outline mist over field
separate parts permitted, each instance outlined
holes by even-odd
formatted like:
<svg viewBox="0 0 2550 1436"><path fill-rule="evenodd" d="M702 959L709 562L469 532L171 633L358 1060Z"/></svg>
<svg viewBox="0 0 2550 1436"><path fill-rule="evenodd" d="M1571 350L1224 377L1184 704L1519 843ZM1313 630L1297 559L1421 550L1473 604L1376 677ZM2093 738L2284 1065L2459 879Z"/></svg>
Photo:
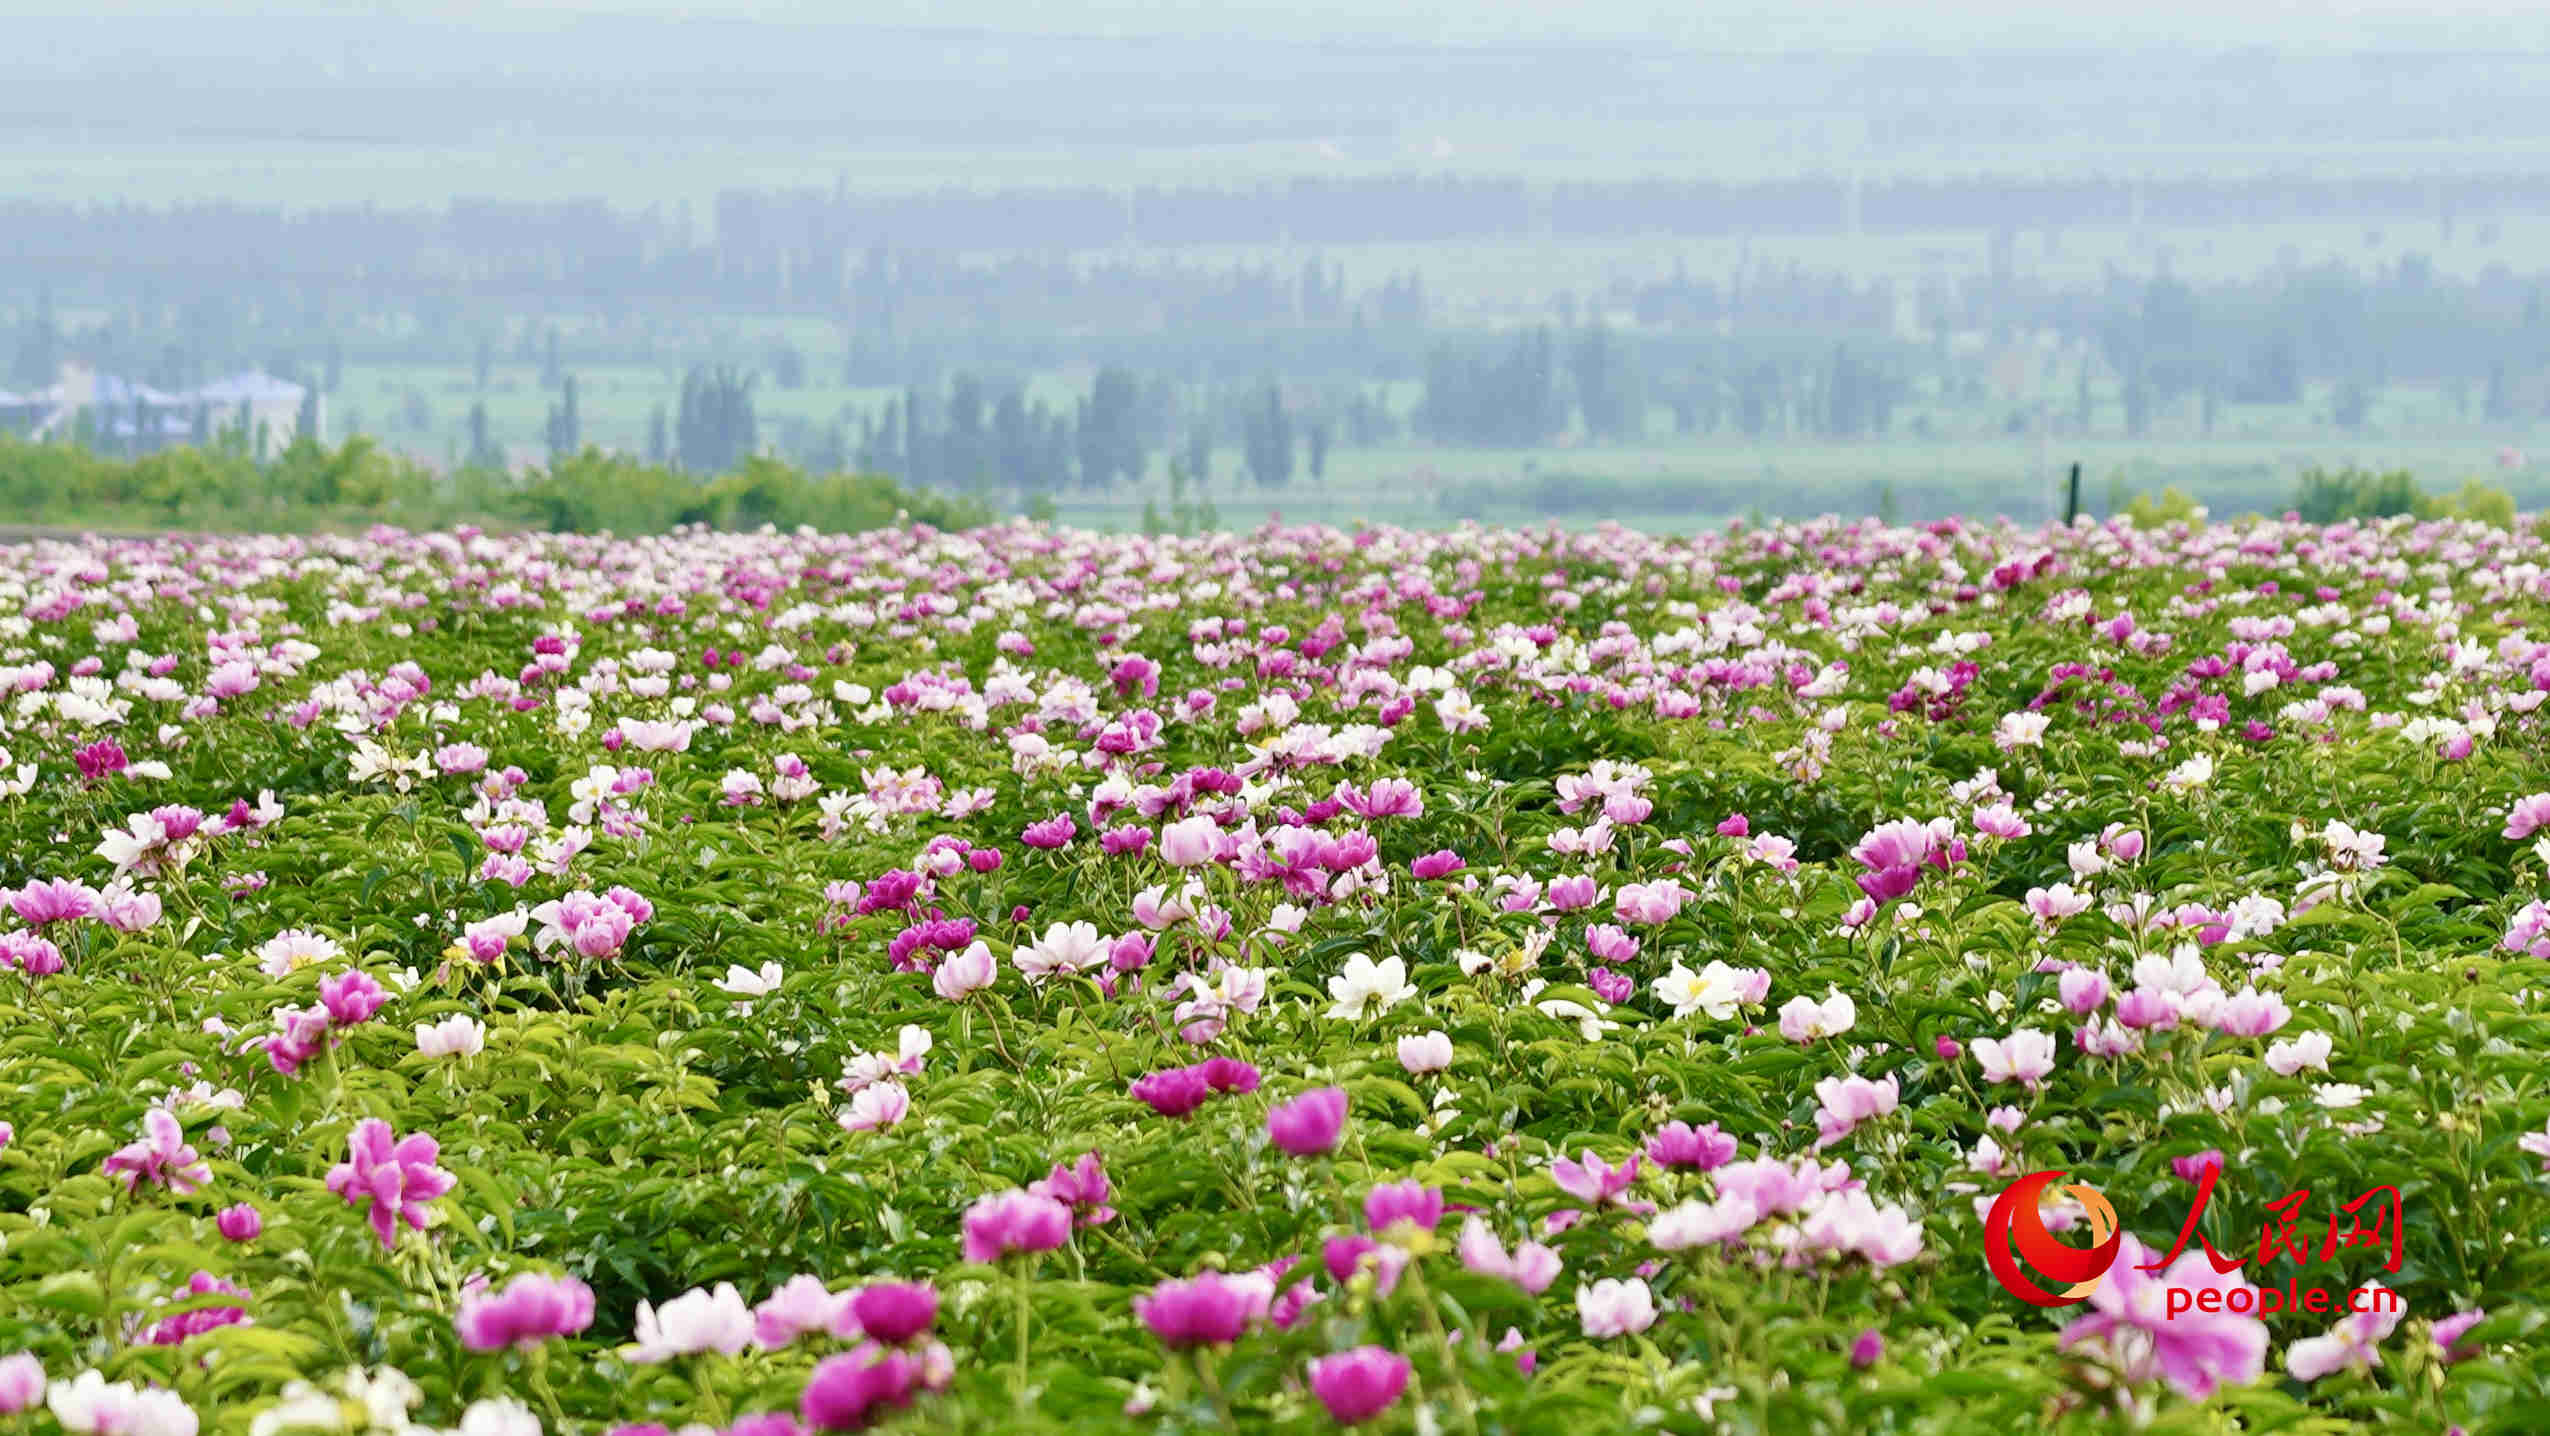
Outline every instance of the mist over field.
<svg viewBox="0 0 2550 1436"><path fill-rule="evenodd" d="M401 482L409 501L463 504L464 480L545 472L588 448L710 475L760 453L802 469L876 472L983 504L1113 526L1249 522L1275 511L1426 522L1533 517L1687 525L1755 513L2056 513L2073 463L2092 513L2170 489L2222 510L2280 508L2309 470L2409 471L2434 493L2479 478L2535 502L2532 431L2550 405L2542 246L2550 234L2550 20L2519 5L2162 6L1486 4L1422 12L1348 1L1176 8L1111 4L679 5L376 5L235 17L143 4L8 6L0 79L0 430L118 458L234 435L252 453L360 434L441 485ZM225 381L268 382L270 414L205 401ZM132 495L24 497L110 518ZM191 479L141 503L183 510Z"/></svg>

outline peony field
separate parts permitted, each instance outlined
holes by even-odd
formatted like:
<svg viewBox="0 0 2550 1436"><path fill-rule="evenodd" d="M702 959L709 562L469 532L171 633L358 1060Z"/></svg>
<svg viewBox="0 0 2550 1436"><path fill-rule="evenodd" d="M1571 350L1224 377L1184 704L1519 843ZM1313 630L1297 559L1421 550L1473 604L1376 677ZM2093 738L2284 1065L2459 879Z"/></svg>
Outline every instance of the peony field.
<svg viewBox="0 0 2550 1436"><path fill-rule="evenodd" d="M1034 525L610 537L444 532L29 542L0 557L0 1431L138 1436L987 1433L2541 1433L2550 1413L2550 526L2191 518L2158 524L1816 521L1707 531L1282 526L1183 538Z"/></svg>

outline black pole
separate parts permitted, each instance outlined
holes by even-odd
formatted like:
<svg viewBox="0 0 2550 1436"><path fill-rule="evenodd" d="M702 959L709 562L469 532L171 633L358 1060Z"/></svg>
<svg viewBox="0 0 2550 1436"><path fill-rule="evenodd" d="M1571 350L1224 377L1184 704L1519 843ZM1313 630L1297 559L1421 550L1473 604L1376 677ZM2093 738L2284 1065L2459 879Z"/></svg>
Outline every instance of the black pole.
<svg viewBox="0 0 2550 1436"><path fill-rule="evenodd" d="M2067 527L2072 525L2079 513L2081 466L2077 461L2070 466L2065 514L2065 523Z"/></svg>

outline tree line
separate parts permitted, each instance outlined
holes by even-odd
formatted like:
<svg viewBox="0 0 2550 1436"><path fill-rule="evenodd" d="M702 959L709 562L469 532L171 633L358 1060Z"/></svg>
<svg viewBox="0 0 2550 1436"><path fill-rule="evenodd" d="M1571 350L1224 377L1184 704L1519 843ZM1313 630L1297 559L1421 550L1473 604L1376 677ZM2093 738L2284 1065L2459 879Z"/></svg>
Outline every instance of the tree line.
<svg viewBox="0 0 2550 1436"><path fill-rule="evenodd" d="M292 275L398 293L468 284L483 293L767 300L776 292L812 297L836 290L869 251L1122 251L1132 246L1419 244L1556 234L1590 237L1759 235L2065 229L2097 225L2231 226L2294 221L2428 219L2451 225L2550 211L2550 172L2446 176L2405 172L2391 175L2179 178L1984 176L1863 180L1831 175L1752 181L1673 179L1539 184L1512 177L1408 174L1219 185L949 188L909 193L728 189L704 218L685 205L615 206L598 201L457 199L443 207L70 204L27 199L0 204L0 248L30 280L149 275L176 284L213 276L267 280Z"/></svg>

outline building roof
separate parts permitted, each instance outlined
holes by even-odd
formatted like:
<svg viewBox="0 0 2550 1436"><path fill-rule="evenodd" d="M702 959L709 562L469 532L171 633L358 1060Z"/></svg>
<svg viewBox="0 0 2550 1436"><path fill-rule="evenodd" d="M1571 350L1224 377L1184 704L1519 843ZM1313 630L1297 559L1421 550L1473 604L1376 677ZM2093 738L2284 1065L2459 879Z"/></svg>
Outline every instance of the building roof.
<svg viewBox="0 0 2550 1436"><path fill-rule="evenodd" d="M182 415L164 414L153 417L148 430L164 438L183 438L191 435L191 422ZM130 438L137 432L132 418L111 419L106 426L106 431L111 437Z"/></svg>
<svg viewBox="0 0 2550 1436"><path fill-rule="evenodd" d="M234 403L244 401L255 403L300 403L306 394L304 387L252 370L214 381L188 393L172 397L172 402L191 402Z"/></svg>
<svg viewBox="0 0 2550 1436"><path fill-rule="evenodd" d="M185 402L185 396L159 391L148 386L116 376L100 374L95 377L94 402L103 405L130 405L137 402L155 406L168 406Z"/></svg>

